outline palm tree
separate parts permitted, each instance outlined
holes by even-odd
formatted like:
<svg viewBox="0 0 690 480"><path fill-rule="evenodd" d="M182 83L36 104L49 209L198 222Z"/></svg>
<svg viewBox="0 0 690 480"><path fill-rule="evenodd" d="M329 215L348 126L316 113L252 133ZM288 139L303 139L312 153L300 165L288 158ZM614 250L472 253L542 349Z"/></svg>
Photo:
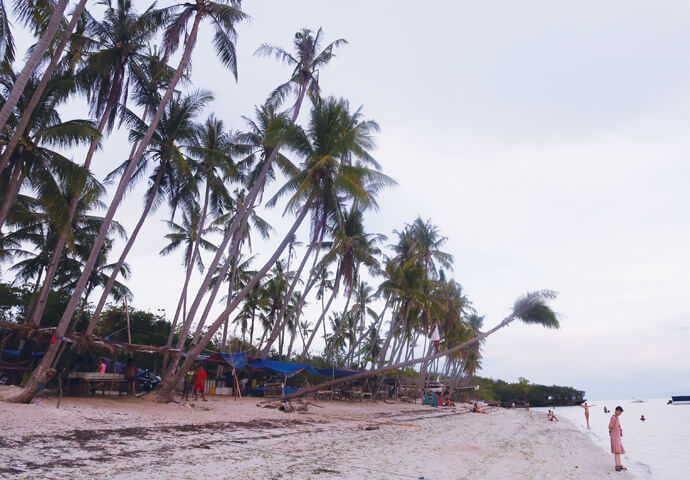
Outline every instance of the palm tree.
<svg viewBox="0 0 690 480"><path fill-rule="evenodd" d="M151 139L147 150L134 177L143 174L150 163L158 163L150 179L151 186L146 193L146 204L132 235L135 236L140 230L152 209L159 204L166 193L171 210L175 212L178 204L182 203L192 212L195 207L195 197L197 189L193 176L192 159L186 154L194 145L199 131L195 120L200 111L208 105L213 98L208 92L198 91L188 95L176 95L169 104ZM139 118L132 111L127 111L126 116L127 122L130 127L130 138L137 143L149 128L144 120ZM113 282L109 282L104 289L86 332L91 333L95 327ZM173 337L181 309L179 303L167 341L172 342ZM122 264L134 243L134 238L130 238L117 263ZM127 161L109 176L115 176L116 172L127 167ZM198 228L203 228L203 222L197 222ZM193 238L202 238L198 233ZM198 251L198 246L193 246L194 251Z"/></svg>
<svg viewBox="0 0 690 480"><path fill-rule="evenodd" d="M227 317L239 304L254 286L276 262L307 215L312 213L312 225L318 225L324 214L334 210L330 208L341 196L357 199L361 208L376 207L376 194L383 186L392 184L391 179L379 172L360 166L354 166L341 163L339 159L362 155L372 144L369 123L366 128L353 127L352 118L346 101L331 98L326 100L315 99L312 108L310 126L306 131L298 127L291 128L290 148L304 159L302 170L287 182L269 202L273 206L282 196L293 193L287 203L286 212L295 212L297 216L281 243L264 265L226 308L210 327L199 344L190 349L180 371L187 369L196 354L208 343ZM165 377L159 390L159 398L168 400L177 379L172 374Z"/></svg>
<svg viewBox="0 0 690 480"><path fill-rule="evenodd" d="M388 371L402 368L422 362L428 362L437 358L441 358L458 351L462 350L482 341L492 334L516 320L520 320L527 324L536 324L548 328L556 329L560 327L556 313L549 307L548 302L556 298L557 293L546 289L525 294L514 302L512 313L491 329L460 344L433 354L382 367L339 379L332 380L324 383L302 389L298 392L282 396L284 400L304 395L345 382L357 380L374 375L379 375Z"/></svg>
<svg viewBox="0 0 690 480"><path fill-rule="evenodd" d="M375 321L378 316L374 310L369 306L375 297L374 289L364 281L360 281L357 286L355 303L350 311L356 321L355 331L359 333L355 341L350 343L350 349L346 357L346 361L352 361L355 353L355 348L361 345L367 332L365 328L367 316L371 316Z"/></svg>
<svg viewBox="0 0 690 480"><path fill-rule="evenodd" d="M164 236L171 242L160 251L160 255L166 255L172 252L182 245L185 245L183 261L186 272L183 286L173 320L169 341L172 341L172 333L175 329L181 312L185 324L186 312L187 290L195 265L200 272L205 268L199 250L202 248L208 251L215 251L216 247L202 236L214 230L203 225L199 207L196 203L190 210L183 212L181 225L168 220L166 223L172 232Z"/></svg>
<svg viewBox="0 0 690 480"><path fill-rule="evenodd" d="M172 186L176 183L176 169L170 164L173 156L165 154L170 147L169 143L175 144L176 138L180 137L180 130L174 122L164 121L162 123L166 128L162 130L158 128L151 141L155 146L148 149L142 167L132 176L136 178L145 171L146 165L152 161L159 161L158 165L149 179L149 187L146 192L144 208L140 217L129 237L128 241L119 258L113 274L104 288L85 333L92 334L119 271L135 242L142 227L149 214L157 208L166 190L173 192ZM171 70L163 61L158 53L147 51L139 63L130 65L130 76L134 86L133 96L137 104L144 107L144 114L142 120L127 109L125 118L135 131L131 136L135 138L142 135L148 127L145 122L149 111L154 111L160 99L160 91L166 89L173 74ZM199 108L194 101L173 101L171 109L179 108L183 113L186 109L195 111ZM195 115L186 114L178 115L169 110L164 116L174 117L182 120L183 126L187 118L191 118ZM110 173L106 179L113 177L119 170ZM175 202L170 198L171 208L175 209ZM185 127L181 130L185 134L190 130Z"/></svg>
<svg viewBox="0 0 690 480"><path fill-rule="evenodd" d="M269 104L279 105L291 93L296 93L296 101L292 108L292 124L296 121L304 98L307 93L315 97L319 96L320 90L318 80L318 75L320 68L328 64L334 56L333 50L348 43L345 39L337 39L319 51L322 40L322 31L320 27L315 35L311 30L305 28L295 34L293 42L295 53L294 55L279 47L267 44L263 44L254 54L261 56L272 56L294 68L290 80L278 86L269 97Z"/></svg>
<svg viewBox="0 0 690 480"><path fill-rule="evenodd" d="M69 42L73 32L79 21L87 1L88 0L80 0L72 14L71 20L59 37L59 41L55 50L52 54L51 61L42 74L41 78L34 90L32 97L19 121L14 133L6 146L0 161L0 172L4 169L15 149L19 146L22 133L32 121L31 117L34 111L42 102L44 92L48 85L61 60L62 54ZM5 127L9 113L4 114L0 110L0 125ZM23 71L15 84L21 82L21 78L25 71ZM10 98L14 98L15 90L13 86ZM41 55L49 49L39 51ZM3 220L0 216L0 228ZM52 15L50 22L53 21ZM17 97L21 96L18 92ZM39 44L43 43L42 39ZM15 102L12 107L16 106Z"/></svg>
<svg viewBox="0 0 690 480"><path fill-rule="evenodd" d="M256 55L274 55L279 59L295 66L291 79L277 88L270 97L268 109L274 121L270 124L278 126L265 131L268 135L261 136L259 144L265 147L263 151L261 167L257 174L253 175L252 187L246 197L244 203L227 229L219 250L224 251L226 245L239 229L244 225L246 217L252 210L257 199L263 192L267 179L272 171L273 162L277 157L283 142L282 136L284 124L281 116L274 116L275 107L280 104L291 91L296 90L297 98L292 110L291 123L294 124L298 116L305 94L310 91L315 97L319 93L318 78L318 68L326 65L333 56L333 49L348 42L342 39L334 41L319 53L321 33L320 28L315 37L310 30L305 29L295 35L296 58L279 48L264 44L257 50ZM210 274L206 276L199 290L200 293L207 290L211 280ZM214 270L220 260L218 254L212 262L209 271ZM237 253L238 243L235 250L231 250L228 258L229 262ZM175 31L171 31L173 39Z"/></svg>
<svg viewBox="0 0 690 480"><path fill-rule="evenodd" d="M343 280L347 297L342 316L345 317L350 301L354 283L358 280L360 266L364 264L372 275L379 273L380 267L377 256L382 252L375 245L386 237L379 234L368 234L364 232L363 219L363 212L354 206L345 217L341 226L334 231L333 249L323 260L328 261L335 255L339 255L339 262L338 271ZM341 332L333 332L336 338ZM326 357L329 352L327 348Z"/></svg>
<svg viewBox="0 0 690 480"><path fill-rule="evenodd" d="M245 19L246 15L239 9L239 2L231 0L226 1L197 0L193 3L186 3L172 7L173 14L164 38L164 44L168 53L172 54L178 48L181 35L190 19L194 17L191 30L185 41L185 48L178 66L168 88L163 96L149 127L139 145L122 177L105 217L103 225L94 243L94 247L84 267L84 271L74 290L56 330L56 337L60 338L64 335L74 313L79 299L84 291L91 270L94 266L101 247L105 240L107 229L123 197L131 177L146 149L184 71L188 69L202 19L209 18L215 27L214 44L223 64L230 68L236 77L236 59L234 45L235 25ZM23 393L12 398L15 403L30 402L38 391L39 384L45 381L51 364L62 341L56 341L46 352L40 364L34 371Z"/></svg>
<svg viewBox="0 0 690 480"><path fill-rule="evenodd" d="M8 168L3 172L2 201L0 208L0 228L4 222L11 207L23 185L28 185L46 200L45 204L52 206L52 215L63 226L68 225L68 209L58 184L54 179L70 177L73 185L80 180L85 181L86 171L49 147L56 146L73 146L88 143L97 133L89 120L78 120L62 121L59 115L54 109L54 105L67 99L73 88L70 79L55 77L49 87L41 105L36 109L31 117L32 121L21 133L22 146L10 155ZM9 126L15 126L18 119L24 115L24 110L33 92L33 88L38 82L37 77L33 77L17 105L16 113L8 119ZM0 144L6 144L9 140L8 130L1 130L0 135Z"/></svg>
<svg viewBox="0 0 690 480"><path fill-rule="evenodd" d="M225 184L232 182L239 182L242 177L241 171L233 161L233 157L246 151L246 147L235 143L236 134L232 132L226 132L223 122L211 115L202 126L197 129L193 143L188 149L193 160L191 165L193 173L191 180L196 186L196 190L202 185L204 192L200 223L200 227L206 224L209 209L213 217L217 218L223 215L226 208L233 205L234 201ZM180 341L185 338L191 326L193 314L184 323L180 337ZM202 330L205 318L202 318L198 325L197 332ZM211 303L215 298L216 290L212 297ZM194 312L199 304L195 302Z"/></svg>
<svg viewBox="0 0 690 480"><path fill-rule="evenodd" d="M63 18L63 14L70 0L59 0L53 8L47 25L38 43L32 51L20 74L16 79L9 94L5 97L5 101L0 112L0 130L5 130L7 122L18 103L30 79L33 75L50 43L54 40ZM10 33L6 10L3 1L1 6L3 33L2 37L4 53L2 56L5 60L9 54L13 58L12 40ZM17 2L17 13L20 19L26 23L31 19L31 11L32 5L28 3ZM4 169L8 162L2 162L0 166L1 173Z"/></svg>
<svg viewBox="0 0 690 480"><path fill-rule="evenodd" d="M4 64L2 69L9 68L15 59L15 52L14 39L12 34L10 21L4 4L4 0L0 0L0 64ZM12 109L8 104L8 111Z"/></svg>
<svg viewBox="0 0 690 480"><path fill-rule="evenodd" d="M369 150L375 146L371 135L379 129L374 122L361 120L361 109L351 114L347 100L331 98L325 99L314 98L309 130L305 132L298 131L294 139L294 147L297 154L306 159L302 170L288 181L266 205L274 206L279 198L291 192L293 196L287 201L286 211L294 208L308 197L311 204L311 244L320 244L321 235L325 232L329 221L337 228L343 228L343 199L358 203L360 209L377 208L375 195L383 187L394 183L390 177L361 165L350 165L352 158L371 160ZM339 285L337 276L335 285ZM319 321L314 330L318 330Z"/></svg>
<svg viewBox="0 0 690 480"><path fill-rule="evenodd" d="M162 24L165 18L164 12L150 7L140 17L133 9L130 0L118 0L116 9L108 1L102 22L97 20L87 14L87 34L94 40L89 45L93 50L86 53L86 65L77 75L78 81L89 97L93 115L100 117L98 128L99 135L92 140L84 162L84 168L89 168L96 149L104 132L110 132L117 117L125 113L131 77L135 76L134 83L138 86L134 72L142 69L141 65L148 65L150 61L147 44ZM111 279L107 284L87 332L92 333L96 321L124 262L123 258L115 268ZM58 239L58 250L64 247L64 239ZM129 243L133 243L138 233L138 228L135 232ZM72 216L76 206L70 205L70 213ZM52 275L47 278L52 281Z"/></svg>

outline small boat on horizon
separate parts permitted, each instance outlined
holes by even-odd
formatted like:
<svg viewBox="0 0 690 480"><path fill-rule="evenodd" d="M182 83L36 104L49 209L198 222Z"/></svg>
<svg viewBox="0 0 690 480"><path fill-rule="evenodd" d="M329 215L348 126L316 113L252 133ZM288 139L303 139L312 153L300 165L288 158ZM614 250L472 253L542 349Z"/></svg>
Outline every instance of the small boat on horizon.
<svg viewBox="0 0 690 480"><path fill-rule="evenodd" d="M690 395L686 395L684 396L672 396L671 399L671 403L674 404L690 404Z"/></svg>
<svg viewBox="0 0 690 480"><path fill-rule="evenodd" d="M632 403L645 403L646 401L642 399L633 398L631 402Z"/></svg>

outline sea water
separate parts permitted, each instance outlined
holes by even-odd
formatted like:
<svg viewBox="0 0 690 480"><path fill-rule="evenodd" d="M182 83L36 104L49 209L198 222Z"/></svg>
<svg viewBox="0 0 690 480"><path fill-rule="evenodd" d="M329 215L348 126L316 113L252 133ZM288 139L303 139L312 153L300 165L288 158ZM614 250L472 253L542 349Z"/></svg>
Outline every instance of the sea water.
<svg viewBox="0 0 690 480"><path fill-rule="evenodd" d="M667 399L649 399L641 403L635 403L629 400L595 400L588 403L595 405L590 410L590 429L586 428L584 409L580 407L556 407L555 412L557 417L570 420L606 451L610 453L610 442L608 432L608 424L616 406L621 406L625 411L619 418L623 434L622 442L626 452L622 458L622 462L638 479L645 480L649 479L660 480L683 478L690 478L690 405L667 405ZM605 405L611 412L605 414L603 410ZM644 422L640 420L641 414L646 418ZM613 454L611 460L613 466Z"/></svg>

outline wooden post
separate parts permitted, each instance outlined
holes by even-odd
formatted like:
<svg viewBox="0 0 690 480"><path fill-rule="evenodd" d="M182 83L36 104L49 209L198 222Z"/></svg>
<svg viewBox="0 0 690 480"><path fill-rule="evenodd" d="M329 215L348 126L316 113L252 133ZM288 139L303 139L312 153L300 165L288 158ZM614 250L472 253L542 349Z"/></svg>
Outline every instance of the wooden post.
<svg viewBox="0 0 690 480"><path fill-rule="evenodd" d="M124 298L124 302L126 317L127 326L128 342L130 344L132 343L131 336L130 322L129 311L128 306L127 297L125 294ZM130 352L130 358L134 357L133 356L133 352Z"/></svg>

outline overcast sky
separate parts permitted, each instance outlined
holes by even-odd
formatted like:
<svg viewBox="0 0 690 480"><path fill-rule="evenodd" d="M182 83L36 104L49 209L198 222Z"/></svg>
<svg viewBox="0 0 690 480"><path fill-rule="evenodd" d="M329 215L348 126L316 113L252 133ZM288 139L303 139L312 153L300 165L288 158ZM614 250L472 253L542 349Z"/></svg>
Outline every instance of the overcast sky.
<svg viewBox="0 0 690 480"><path fill-rule="evenodd" d="M290 48L295 30L323 27L326 42L345 37L349 43L320 75L323 93L345 97L382 126L375 157L400 185L381 194L379 212L367 214L367 230L388 234L419 216L431 219L449 239L445 249L455 257L454 275L490 328L508 314L514 299L529 290L547 288L561 292L554 306L561 316L562 329L554 331L516 323L492 336L485 344L482 375L515 382L521 375L536 383L570 385L587 391L588 398L662 397L690 392L690 364L684 362L690 343L690 226L689 222L690 138L690 4L682 1L443 1L427 2L351 0L347 2L262 0L243 2L252 21L238 28L239 83L215 59L208 34L200 36L193 58L193 85L215 93L212 111L234 129L243 127L241 115L249 115L274 87L288 78L291 70L270 59L251 56L262 42ZM150 222L130 257L135 306L153 311L162 307L172 316L183 278L182 267L171 258L160 260L157 254L164 244L163 210ZM128 153L124 135L115 134L94 163L100 178ZM117 217L131 230L143 203L135 190ZM279 231L288 223L273 212L268 216ZM150 2L136 0L142 11Z"/></svg>

